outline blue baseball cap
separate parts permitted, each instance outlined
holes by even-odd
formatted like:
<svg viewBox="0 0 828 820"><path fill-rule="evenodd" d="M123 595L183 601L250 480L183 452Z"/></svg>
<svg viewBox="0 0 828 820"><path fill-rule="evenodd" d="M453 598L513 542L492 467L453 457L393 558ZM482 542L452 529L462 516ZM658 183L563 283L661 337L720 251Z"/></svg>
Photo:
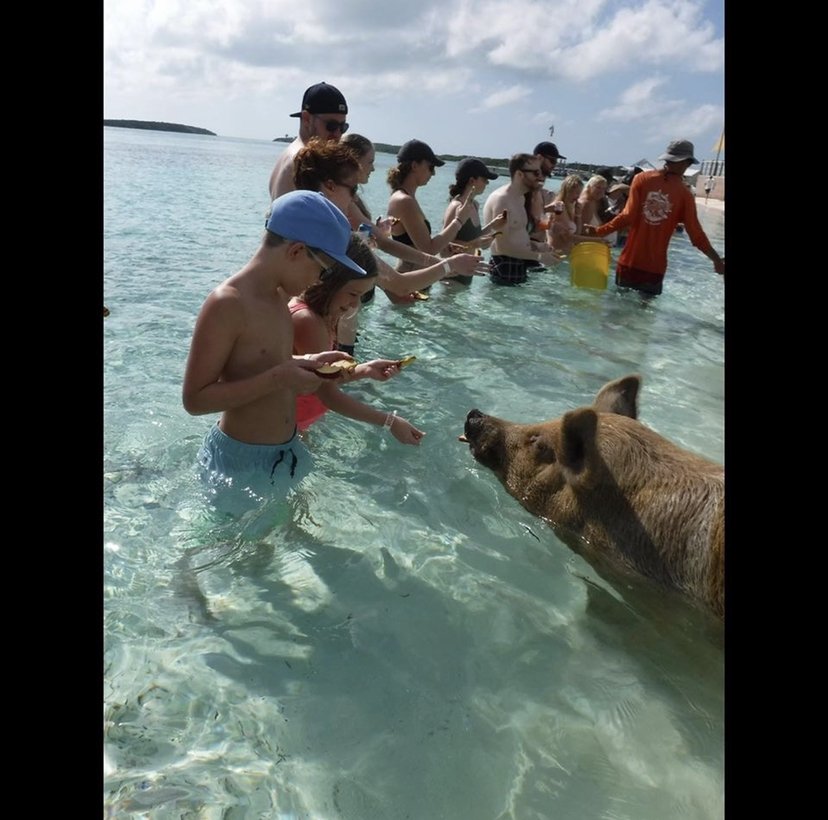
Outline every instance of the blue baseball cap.
<svg viewBox="0 0 828 820"><path fill-rule="evenodd" d="M351 238L351 229L348 220L339 208L318 192L300 190L287 193L272 201L271 212L266 225L267 230L289 240L302 242L312 248L317 249L360 275L366 275L366 271L350 258L346 254Z"/></svg>

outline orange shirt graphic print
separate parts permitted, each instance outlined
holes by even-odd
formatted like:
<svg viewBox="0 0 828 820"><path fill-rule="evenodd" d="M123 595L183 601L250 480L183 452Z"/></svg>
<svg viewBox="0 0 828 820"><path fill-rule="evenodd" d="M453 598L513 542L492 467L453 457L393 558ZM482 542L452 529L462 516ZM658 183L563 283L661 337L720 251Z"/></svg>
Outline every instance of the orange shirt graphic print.
<svg viewBox="0 0 828 820"><path fill-rule="evenodd" d="M647 194L643 208L643 214L644 218L649 224L656 225L660 224L667 219L672 209L669 197L660 191L652 191Z"/></svg>

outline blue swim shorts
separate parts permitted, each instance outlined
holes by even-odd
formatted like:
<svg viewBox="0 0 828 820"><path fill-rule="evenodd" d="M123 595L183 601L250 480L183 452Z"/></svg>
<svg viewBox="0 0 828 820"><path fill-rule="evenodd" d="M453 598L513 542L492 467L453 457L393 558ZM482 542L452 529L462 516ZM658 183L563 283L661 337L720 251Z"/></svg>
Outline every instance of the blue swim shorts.
<svg viewBox="0 0 828 820"><path fill-rule="evenodd" d="M284 498L312 470L312 456L295 431L291 439L277 445L249 444L235 439L222 432L216 422L208 432L199 450L197 458L202 480L208 488L215 506L232 513L241 513L266 501Z"/></svg>
<svg viewBox="0 0 828 820"><path fill-rule="evenodd" d="M532 261L523 259L500 255L492 255L490 261L491 265L490 274L490 279L494 284L505 285L514 285L526 282L528 277L526 272L527 267L537 264Z"/></svg>

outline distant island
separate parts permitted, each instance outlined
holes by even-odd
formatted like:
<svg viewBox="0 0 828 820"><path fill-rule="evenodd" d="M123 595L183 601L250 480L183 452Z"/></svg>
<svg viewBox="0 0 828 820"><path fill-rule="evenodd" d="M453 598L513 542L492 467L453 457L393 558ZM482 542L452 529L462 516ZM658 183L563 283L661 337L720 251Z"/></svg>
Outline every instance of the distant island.
<svg viewBox="0 0 828 820"><path fill-rule="evenodd" d="M112 119L103 119L104 126L163 131L196 134L202 135L217 136L214 132L201 128L181 124L161 122Z"/></svg>
<svg viewBox="0 0 828 820"><path fill-rule="evenodd" d="M509 158L501 158L479 157L487 166L493 166L493 170L500 170L503 174L508 175L508 170ZM374 147L377 152L390 154L396 156L401 146L386 144L379 142L373 142ZM447 162L457 162L469 155L448 155L442 154L437 157ZM286 135L283 137L277 137L272 140L274 142L282 142L289 143L294 141L295 137Z"/></svg>
<svg viewBox="0 0 828 820"><path fill-rule="evenodd" d="M563 177L571 173L577 173L587 177L593 174L598 166L591 163L572 162L565 165L556 167L553 175L557 177ZM500 176L509 177L508 169L510 158L476 157ZM396 156L401 146L374 142L374 147L377 152L390 154ZM437 157L447 162L457 162L470 155L451 155L441 154ZM292 143L295 137L286 135L282 137L276 137L271 141L276 142ZM612 169L615 176L620 178L627 170L619 166Z"/></svg>

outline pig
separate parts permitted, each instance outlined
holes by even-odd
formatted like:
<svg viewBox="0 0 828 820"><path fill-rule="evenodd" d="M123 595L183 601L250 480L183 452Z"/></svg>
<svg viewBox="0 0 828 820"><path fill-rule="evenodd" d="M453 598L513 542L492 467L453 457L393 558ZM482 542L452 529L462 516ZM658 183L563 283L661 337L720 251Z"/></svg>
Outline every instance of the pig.
<svg viewBox="0 0 828 820"><path fill-rule="evenodd" d="M493 471L504 486L526 509L544 519L564 542L593 562L634 571L685 594L723 619L724 613L724 468L669 441L637 420L641 376L634 373L604 384L591 406L575 409L558 418L533 424L520 424L493 417L474 409L468 413L460 440L468 443L473 458Z"/></svg>

